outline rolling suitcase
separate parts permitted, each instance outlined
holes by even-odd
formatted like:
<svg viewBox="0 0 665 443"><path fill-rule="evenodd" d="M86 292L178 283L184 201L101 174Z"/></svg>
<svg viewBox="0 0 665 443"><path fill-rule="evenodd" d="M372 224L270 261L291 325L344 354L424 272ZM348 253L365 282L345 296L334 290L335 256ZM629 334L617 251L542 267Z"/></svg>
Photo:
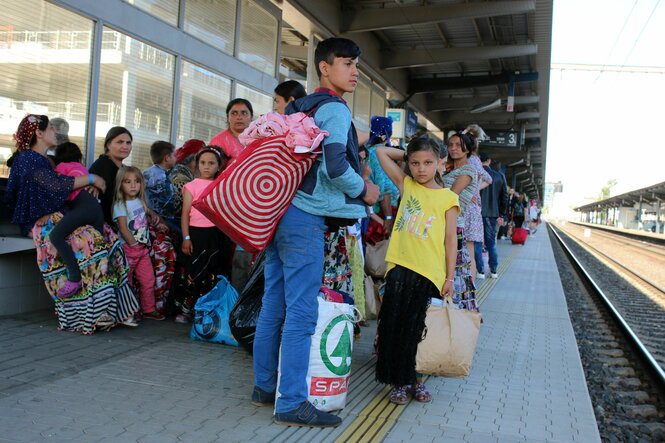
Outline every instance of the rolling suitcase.
<svg viewBox="0 0 665 443"><path fill-rule="evenodd" d="M512 239L512 243L515 244L520 244L524 245L528 236L528 232L526 229L522 228L516 228L513 230Z"/></svg>

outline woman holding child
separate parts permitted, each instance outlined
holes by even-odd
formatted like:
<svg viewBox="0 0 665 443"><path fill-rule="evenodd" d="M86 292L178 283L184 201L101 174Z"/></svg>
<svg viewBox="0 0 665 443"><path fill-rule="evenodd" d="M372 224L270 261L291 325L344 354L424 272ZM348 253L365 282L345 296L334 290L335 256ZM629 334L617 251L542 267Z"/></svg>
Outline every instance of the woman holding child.
<svg viewBox="0 0 665 443"><path fill-rule="evenodd" d="M13 209L12 222L20 226L22 234L33 238L37 251L37 260L46 288L54 301L60 329L92 334L97 327L106 329L133 316L138 309L138 303L127 282L126 261L114 232L106 225L102 234L89 225L79 227L67 238L81 268L81 289L66 297L58 296L58 289L68 281L67 268L50 240L50 233L62 218L67 198L73 190L89 187L94 192L108 190L109 184L95 173L73 177L56 174L46 157L46 151L56 144L55 131L47 116L28 114L20 123L14 136L17 149L12 159L9 179L6 194L6 201Z"/></svg>

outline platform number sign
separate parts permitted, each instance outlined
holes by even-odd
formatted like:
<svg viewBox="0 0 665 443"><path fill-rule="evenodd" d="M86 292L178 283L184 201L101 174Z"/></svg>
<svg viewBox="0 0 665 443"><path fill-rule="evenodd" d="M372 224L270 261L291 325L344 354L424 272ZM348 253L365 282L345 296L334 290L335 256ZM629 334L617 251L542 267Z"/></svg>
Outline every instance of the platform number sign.
<svg viewBox="0 0 665 443"><path fill-rule="evenodd" d="M511 149L515 149L519 148L519 136L518 132L514 131L503 131L487 130L485 131L489 138L489 140L483 141L480 146L487 147L506 148Z"/></svg>

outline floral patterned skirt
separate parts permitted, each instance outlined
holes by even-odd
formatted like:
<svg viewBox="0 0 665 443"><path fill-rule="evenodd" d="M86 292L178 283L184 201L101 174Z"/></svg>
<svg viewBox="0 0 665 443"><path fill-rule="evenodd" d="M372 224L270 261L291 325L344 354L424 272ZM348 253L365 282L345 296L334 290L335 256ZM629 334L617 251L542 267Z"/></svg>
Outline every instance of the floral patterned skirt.
<svg viewBox="0 0 665 443"><path fill-rule="evenodd" d="M453 303L460 309L465 309L478 312L479 310L476 300L476 289L471 274L471 260L466 243L468 240L465 235L463 228L457 227L457 241L458 239L455 273L453 285Z"/></svg>
<svg viewBox="0 0 665 443"><path fill-rule="evenodd" d="M481 242L484 241L484 230L481 212L481 206L472 202L467 205L464 220L464 232L467 241Z"/></svg>
<svg viewBox="0 0 665 443"><path fill-rule="evenodd" d="M345 227L338 230L325 233L325 256L323 278L323 285L333 290L353 295L352 274L346 240Z"/></svg>
<svg viewBox="0 0 665 443"><path fill-rule="evenodd" d="M365 318L365 300L364 279L362 278L364 275L364 266L361 247L356 236L352 235L347 235L346 238L349 260L352 272L351 278L352 284L352 294L354 298L355 305L360 312L363 318Z"/></svg>
<svg viewBox="0 0 665 443"><path fill-rule="evenodd" d="M156 309L161 312L165 312L166 304L174 275L176 264L176 255L173 238L169 232L168 228L163 229L157 226L150 226L151 249L150 254L155 273L155 287L154 293L156 305Z"/></svg>
<svg viewBox="0 0 665 443"><path fill-rule="evenodd" d="M117 236L109 226L105 225L104 237L96 230L88 225L78 228L65 240L72 248L80 266L83 285L78 293L65 299L60 299L56 292L67 279L67 271L65 265L50 241L49 235L54 226L61 220L62 214L58 212L51 215L45 226L34 226L32 232L37 254L37 261L45 286L55 303L55 310L59 323L59 329L92 334L95 330L98 321L102 318L109 318L116 322L121 322L131 317L140 310L139 302L129 286L127 276L128 270L127 261Z"/></svg>

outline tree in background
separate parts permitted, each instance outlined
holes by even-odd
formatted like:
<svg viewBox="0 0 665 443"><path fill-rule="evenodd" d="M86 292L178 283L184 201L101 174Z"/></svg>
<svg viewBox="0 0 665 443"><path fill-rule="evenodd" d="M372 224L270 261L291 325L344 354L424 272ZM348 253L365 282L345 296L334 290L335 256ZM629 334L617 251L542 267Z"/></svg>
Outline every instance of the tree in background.
<svg viewBox="0 0 665 443"><path fill-rule="evenodd" d="M615 179L610 179L605 186L601 188L601 191L599 195L598 200L602 200L606 199L610 197L610 192L611 188L617 185L617 180Z"/></svg>

